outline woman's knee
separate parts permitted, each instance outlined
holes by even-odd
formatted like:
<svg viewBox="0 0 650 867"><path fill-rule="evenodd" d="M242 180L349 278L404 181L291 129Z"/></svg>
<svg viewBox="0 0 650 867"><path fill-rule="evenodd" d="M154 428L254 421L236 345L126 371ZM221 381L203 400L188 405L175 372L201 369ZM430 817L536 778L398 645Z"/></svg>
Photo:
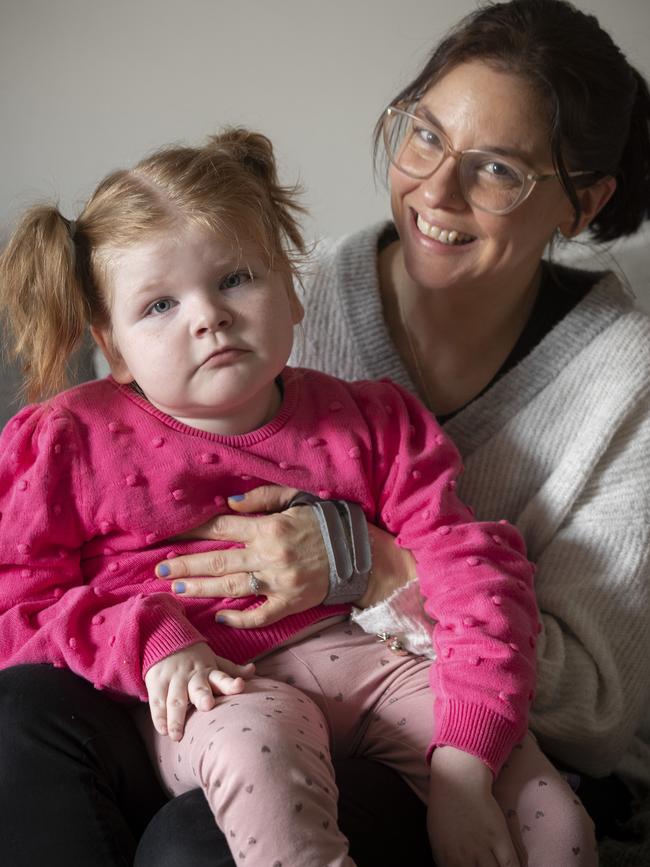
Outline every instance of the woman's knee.
<svg viewBox="0 0 650 867"><path fill-rule="evenodd" d="M39 664L27 664L11 667L0 671L0 715L13 718L32 713L52 702L59 703L67 692L79 685L83 688L84 682L67 670Z"/></svg>
<svg viewBox="0 0 650 867"><path fill-rule="evenodd" d="M146 829L139 842L133 867L199 867L204 864L213 867L235 867L226 839L215 823L213 815L202 791L195 789L171 800L156 814Z"/></svg>

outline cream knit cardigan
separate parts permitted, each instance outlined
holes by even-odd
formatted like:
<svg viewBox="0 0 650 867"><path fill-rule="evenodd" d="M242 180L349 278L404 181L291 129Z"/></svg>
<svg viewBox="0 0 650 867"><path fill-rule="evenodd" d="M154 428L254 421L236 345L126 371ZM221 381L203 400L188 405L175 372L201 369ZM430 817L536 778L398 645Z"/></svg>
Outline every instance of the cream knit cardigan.
<svg viewBox="0 0 650 867"><path fill-rule="evenodd" d="M607 274L525 359L445 425L464 458L465 470L458 492L482 520L505 518L517 525L526 540L529 557L537 564L536 587L543 628L538 644L538 684L530 725L550 755L596 777L617 770L630 785L650 786L650 318L638 311L615 276ZM377 225L335 242L321 242L304 288L305 334L292 361L349 379L388 377L415 392L383 322L377 279L377 240L385 225ZM365 627L381 626L416 639L421 618L413 587L408 587L365 615Z"/></svg>

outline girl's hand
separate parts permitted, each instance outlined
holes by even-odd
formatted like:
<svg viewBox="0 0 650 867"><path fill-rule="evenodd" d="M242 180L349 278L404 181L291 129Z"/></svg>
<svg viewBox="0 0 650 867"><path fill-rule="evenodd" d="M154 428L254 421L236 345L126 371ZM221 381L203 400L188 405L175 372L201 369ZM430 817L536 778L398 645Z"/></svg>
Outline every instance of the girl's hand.
<svg viewBox="0 0 650 867"><path fill-rule="evenodd" d="M298 490L270 485L249 491L242 499L229 498L229 506L243 515L222 515L184 534L183 538L214 539L241 543L246 547L225 549L180 556L157 565L156 572L158 577L172 582L172 590L185 596L204 597L243 597L251 595L250 572L254 573L261 583L260 592L267 600L256 608L242 612L229 610L217 612L221 623L244 628L259 627L276 621L290 614L306 610L322 602L328 591L329 564L317 520L310 508L302 506L276 512L286 506ZM244 513L273 510L274 514L249 516ZM191 576L215 576L208 579Z"/></svg>
<svg viewBox="0 0 650 867"><path fill-rule="evenodd" d="M188 703L200 710L209 710L215 706L215 694L230 695L242 692L245 688L245 681L254 675L253 663L241 666L215 655L207 644L202 642L192 645L165 658L152 666L145 675L145 681L153 724L159 734L168 734L172 740L179 741L183 735Z"/></svg>
<svg viewBox="0 0 650 867"><path fill-rule="evenodd" d="M435 863L440 867L527 867L527 857L520 841L513 842L503 813L492 793L492 773L480 759L453 747L445 746L436 748L432 756L427 828Z"/></svg>

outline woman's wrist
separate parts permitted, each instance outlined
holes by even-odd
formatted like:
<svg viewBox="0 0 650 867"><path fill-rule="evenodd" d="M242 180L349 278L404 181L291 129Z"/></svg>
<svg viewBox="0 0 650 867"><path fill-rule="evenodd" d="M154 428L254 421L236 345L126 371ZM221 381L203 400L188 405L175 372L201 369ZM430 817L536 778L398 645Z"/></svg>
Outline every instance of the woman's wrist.
<svg viewBox="0 0 650 867"><path fill-rule="evenodd" d="M393 536L387 532L369 523L368 530L372 554L372 568L369 575L368 585L366 591L354 604L360 608L365 608L382 601L416 578L415 561L411 552L398 546Z"/></svg>
<svg viewBox="0 0 650 867"><path fill-rule="evenodd" d="M307 492L298 492L288 504L287 509L297 506L306 506L312 509L318 523L329 566L329 588L322 604L329 605L354 602L357 598L365 593L372 564L368 525L362 509L358 504L339 500L325 500Z"/></svg>

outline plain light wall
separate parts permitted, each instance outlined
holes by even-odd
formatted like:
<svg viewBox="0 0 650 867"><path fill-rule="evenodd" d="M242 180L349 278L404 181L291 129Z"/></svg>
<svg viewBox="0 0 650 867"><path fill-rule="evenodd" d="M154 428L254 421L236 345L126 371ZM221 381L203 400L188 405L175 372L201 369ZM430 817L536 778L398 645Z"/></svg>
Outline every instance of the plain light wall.
<svg viewBox="0 0 650 867"><path fill-rule="evenodd" d="M306 226L309 235L337 235L389 214L386 193L375 188L371 169L370 138L376 116L421 64L433 44L451 24L478 4L464 0L233 0L0 0L0 232L6 231L19 212L36 199L58 199L63 213L71 219L102 176L114 168L131 164L156 147L174 141L197 143L224 124L245 124L267 133L274 142L284 181L302 180L313 221ZM596 14L635 65L650 77L650 0L577 0L579 8Z"/></svg>

